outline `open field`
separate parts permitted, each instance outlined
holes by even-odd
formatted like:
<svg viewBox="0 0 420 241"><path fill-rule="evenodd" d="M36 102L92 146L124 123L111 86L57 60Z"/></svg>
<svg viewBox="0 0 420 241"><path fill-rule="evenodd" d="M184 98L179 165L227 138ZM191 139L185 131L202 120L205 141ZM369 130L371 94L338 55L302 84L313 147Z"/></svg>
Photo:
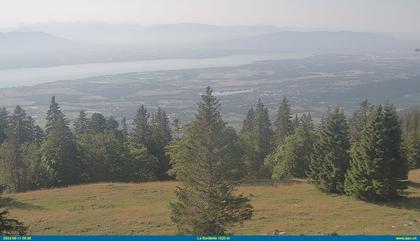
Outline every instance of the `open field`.
<svg viewBox="0 0 420 241"><path fill-rule="evenodd" d="M30 233L34 235L165 235L175 234L175 228L169 218L170 212L167 204L174 199L173 191L178 183L174 182L153 182L140 184L104 183L36 191L3 196L2 201L9 210L12 217L16 217L30 225ZM311 185L302 180L297 180L266 185L242 186L239 191L250 195L255 211L253 219L232 230L236 234L261 235L270 234L275 230L284 231L291 235L315 235L336 232L340 235L408 234L415 235L420 235L420 169L410 172L410 187L407 191L405 197L398 201L387 204L373 204L355 200L349 197L327 195L319 192Z"/></svg>

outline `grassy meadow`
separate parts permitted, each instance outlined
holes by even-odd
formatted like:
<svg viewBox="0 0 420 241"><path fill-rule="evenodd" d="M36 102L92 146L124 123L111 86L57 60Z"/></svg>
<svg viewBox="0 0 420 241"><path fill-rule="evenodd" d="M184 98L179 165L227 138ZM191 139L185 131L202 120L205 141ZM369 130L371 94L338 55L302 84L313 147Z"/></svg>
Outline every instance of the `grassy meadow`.
<svg viewBox="0 0 420 241"><path fill-rule="evenodd" d="M2 201L9 210L12 217L18 218L30 227L30 234L35 235L172 235L176 233L175 226L171 223L168 203L174 199L173 189L180 183L174 182L153 182L138 184L114 183L103 183L35 191L9 195L3 195ZM420 169L410 172L410 186L401 200L385 204L375 204L358 201L350 197L323 194L316 190L314 186L303 180L293 180L285 182L256 185L242 185L238 191L249 195L255 210L253 218L232 230L234 234L243 235L260 235L271 234L276 230L283 231L290 235L321 235L335 232L340 235L348 235L403 234L420 235Z"/></svg>

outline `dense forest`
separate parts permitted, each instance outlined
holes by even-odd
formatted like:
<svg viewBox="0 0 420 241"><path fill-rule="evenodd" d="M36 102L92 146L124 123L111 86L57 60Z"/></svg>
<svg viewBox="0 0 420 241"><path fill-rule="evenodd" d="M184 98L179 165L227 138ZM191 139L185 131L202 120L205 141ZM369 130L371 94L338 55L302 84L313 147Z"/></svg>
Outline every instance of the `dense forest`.
<svg viewBox="0 0 420 241"><path fill-rule="evenodd" d="M398 198L407 187L408 169L420 168L420 111L411 111L399 116L393 104L372 105L367 101L362 102L359 109L348 119L341 107L333 107L315 124L310 113L293 113L287 97L280 103L274 122L270 120L268 110L260 98L248 112L239 132L224 122L221 113L221 105L208 86L199 104L194 120L181 126L179 120L170 121L165 111L159 108L155 113L149 113L144 106L140 106L132 120L108 118L99 113L88 114L82 109L77 119L70 123L53 96L46 117L47 124L42 129L19 105L10 113L4 108L0 109L0 184L3 192L16 192L94 182L140 182L175 179L183 183L176 191L177 200L171 203L172 219L177 226L180 234L225 235L230 227L252 217L253 208L248 197L235 194L236 187L242 182L254 183L266 179L307 178L321 191L352 196L365 201L384 202ZM6 213L1 213L1 219L11 223L22 231L20 222L6 218Z"/></svg>

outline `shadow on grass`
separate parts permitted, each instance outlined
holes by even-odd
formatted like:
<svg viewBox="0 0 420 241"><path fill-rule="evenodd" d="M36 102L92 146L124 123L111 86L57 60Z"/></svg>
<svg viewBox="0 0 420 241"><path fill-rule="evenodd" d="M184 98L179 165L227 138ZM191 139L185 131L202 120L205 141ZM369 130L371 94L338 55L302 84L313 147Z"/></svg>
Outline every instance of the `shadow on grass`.
<svg viewBox="0 0 420 241"><path fill-rule="evenodd" d="M308 181L304 179L290 179L286 178L286 179L277 180L265 179L260 180L243 182L242 185L247 186L268 186L287 185L291 185L304 183L308 183Z"/></svg>
<svg viewBox="0 0 420 241"><path fill-rule="evenodd" d="M405 194L409 196L402 196L398 199L384 204L383 205L391 207L400 209L415 210L420 212L420 197L414 196L414 197L409 195L409 194L414 192L407 191ZM412 182L408 182L408 186L415 189L420 189L420 183Z"/></svg>
<svg viewBox="0 0 420 241"><path fill-rule="evenodd" d="M7 208L12 208L30 210L40 210L45 209L42 207L37 205L21 202L9 197L3 197L1 198L0 199L0 203L2 207Z"/></svg>
<svg viewBox="0 0 420 241"><path fill-rule="evenodd" d="M409 182L408 185L409 187L417 189L420 189L420 183L413 182Z"/></svg>
<svg viewBox="0 0 420 241"><path fill-rule="evenodd" d="M420 213L420 197L410 197L402 196L404 197L400 197L400 199L384 204L386 206L392 207L394 208L412 210L419 211Z"/></svg>

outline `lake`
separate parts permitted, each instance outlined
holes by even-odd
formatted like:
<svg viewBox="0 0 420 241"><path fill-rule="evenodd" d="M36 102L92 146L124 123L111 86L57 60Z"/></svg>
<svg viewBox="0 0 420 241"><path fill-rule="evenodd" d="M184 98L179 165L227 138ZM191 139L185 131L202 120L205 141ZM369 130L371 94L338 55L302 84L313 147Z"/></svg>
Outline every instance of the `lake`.
<svg viewBox="0 0 420 241"><path fill-rule="evenodd" d="M273 53L272 53L260 54L236 55L213 58L185 59L171 59L149 60L124 62L102 63L95 63L57 66L37 68L25 68L0 70L0 88L16 87L21 86L29 86L38 84L63 80L70 80L90 77L116 74L134 72L159 71L171 70L190 69L220 67L230 67L243 65L252 63L256 61L268 60L291 59L302 58L310 56L310 54Z"/></svg>

